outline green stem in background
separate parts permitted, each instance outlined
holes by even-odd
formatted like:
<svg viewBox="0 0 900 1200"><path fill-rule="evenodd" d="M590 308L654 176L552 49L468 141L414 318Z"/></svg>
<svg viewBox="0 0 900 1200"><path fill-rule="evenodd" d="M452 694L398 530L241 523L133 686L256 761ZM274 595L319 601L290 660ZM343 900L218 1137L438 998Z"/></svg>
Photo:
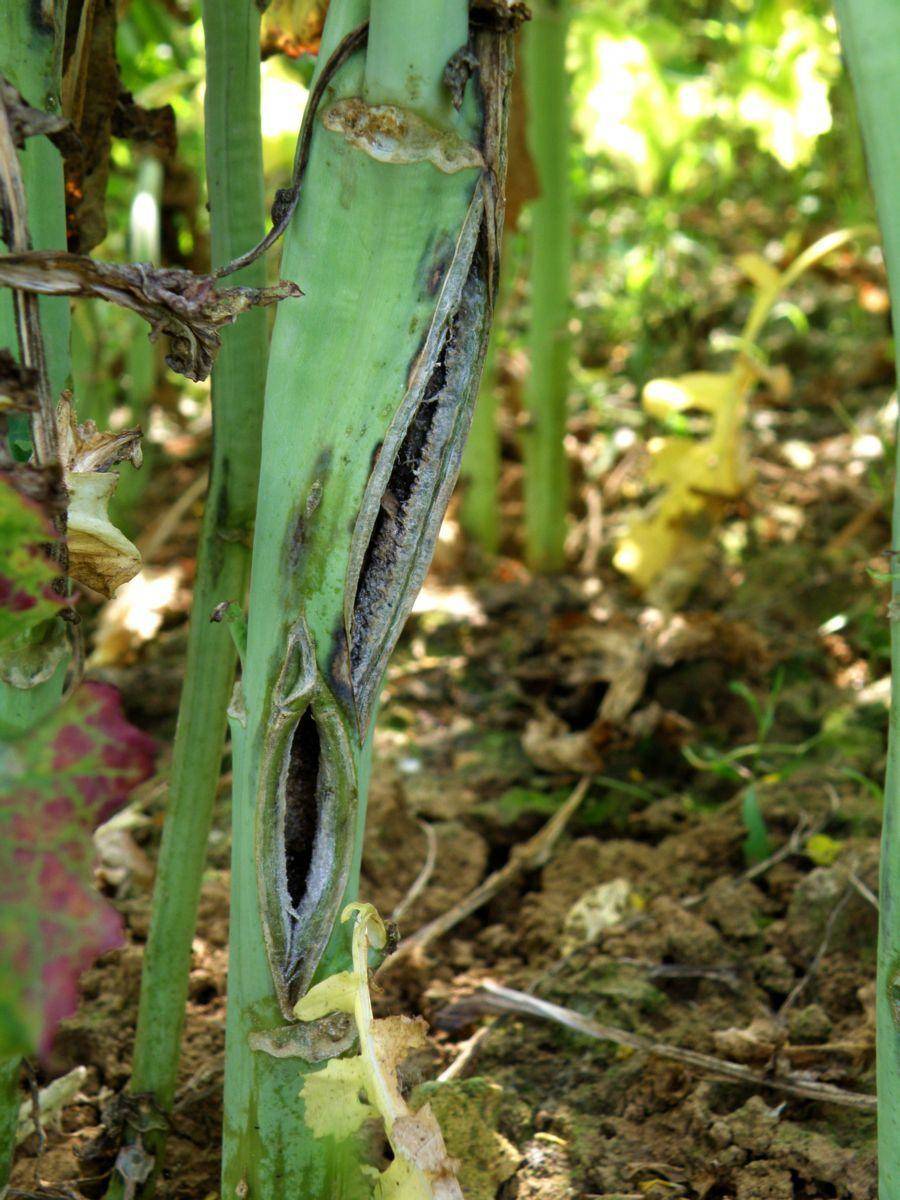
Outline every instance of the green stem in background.
<svg viewBox="0 0 900 1200"><path fill-rule="evenodd" d="M3 6L3 32L0 38L0 71L22 94L28 103L50 113L59 113L65 4L16 3ZM66 245L66 222L62 160L56 148L43 136L28 139L19 156L28 205L28 219L33 249L63 249ZM62 297L41 297L39 304L51 390L56 397L67 384L70 370L69 343L69 299ZM0 346L14 349L16 342L11 293L4 288L0 293Z"/></svg>
<svg viewBox="0 0 900 1200"><path fill-rule="evenodd" d="M110 416L118 389L118 383L100 358L99 351L104 334L97 307L104 302L97 300L86 300L72 306L71 349L73 392L79 397L78 422L93 420L99 429L108 429Z"/></svg>
<svg viewBox="0 0 900 1200"><path fill-rule="evenodd" d="M900 110L900 7L895 0L835 0L842 42L852 79L883 238L895 328L900 320L900 139L897 135L897 115ZM900 1193L900 898L897 893L900 882L900 626L895 615L891 621L892 694L889 730L880 877L881 883L876 1012L877 1049L879 1197L883 1200L894 1200ZM893 506L892 575L893 606L900 602L900 577L898 571L900 544L900 458L898 454ZM900 374L900 342L895 338Z"/></svg>
<svg viewBox="0 0 900 1200"><path fill-rule="evenodd" d="M302 286L305 297L278 307L269 362L244 673L232 710L234 768L231 929L226 1056L223 1198L324 1200L370 1195L352 1141L315 1140L303 1122L302 1081L338 1048L293 1019L293 1005L313 980L350 965L347 928L334 929L344 902L355 893L361 851L372 720L388 658L424 575L458 468L489 327L487 276L498 231L486 214L494 193L475 146L480 143L498 176L503 172L494 151L502 120L484 124L472 86L458 115L440 90L447 59L467 41L467 0L353 0L331 0L318 70L352 30L370 16L369 48L354 54L335 75L315 123L308 169L284 247L281 276ZM486 47L499 39L479 33L482 92L493 94Z"/></svg>
<svg viewBox="0 0 900 1200"><path fill-rule="evenodd" d="M502 529L499 495L502 450L498 425L500 398L497 376L497 354L508 323L506 311L516 275L516 267L521 257L522 239L510 231L505 238L499 292L497 303L501 316L495 323L488 346L481 383L460 472L460 523L468 538L487 556L496 556L500 546Z"/></svg>
<svg viewBox="0 0 900 1200"><path fill-rule="evenodd" d="M497 331L489 342L482 379L461 469L460 523L468 538L487 556L495 556L499 549L502 530L499 505L499 489L501 458L501 448L497 421L499 402L496 367L497 349Z"/></svg>
<svg viewBox="0 0 900 1200"><path fill-rule="evenodd" d="M157 1109L170 1112L176 1083L191 953L209 831L220 772L228 703L233 683L236 655L226 625L209 622L218 602L243 599L249 574L250 544L257 489L267 342L266 314L257 308L222 332L222 346L213 374L213 461L198 554L186 672L174 748L167 811L157 871L151 928L145 953L131 1087L133 1094L151 1094ZM260 122L259 42L260 9L254 0L205 0L203 10L207 63L206 108L207 169L214 264L226 262L258 241L265 225ZM263 285L265 265L260 261L243 272L236 282ZM159 1129L144 1136L144 1148L160 1159L164 1133ZM124 1195L121 1176L112 1185L109 1195ZM152 1192L153 1178L144 1185L144 1196Z"/></svg>
<svg viewBox="0 0 900 1200"><path fill-rule="evenodd" d="M9 1174L15 1149L18 1117L21 1100L19 1085L21 1063L19 1059L11 1060L0 1060L0 1195L2 1195L9 1181Z"/></svg>
<svg viewBox="0 0 900 1200"><path fill-rule="evenodd" d="M146 155L139 162L134 192L129 215L129 256L132 261L161 265L161 226L160 215L164 177L163 164L156 156ZM130 383L127 397L130 410L129 424L140 426L146 432L149 422L150 404L156 385L160 359L159 344L151 342L146 336L141 319L128 314L129 323L135 325L125 350L126 370ZM145 437L143 441L143 470L123 472L110 507L113 522L129 536L137 534L139 523L135 519L140 501L153 474L158 448ZM266 282L261 273L257 272L252 281ZM250 325L260 328L265 322L257 320ZM248 178L253 176L252 168L247 174Z"/></svg>
<svg viewBox="0 0 900 1200"><path fill-rule="evenodd" d="M16 3L3 13L4 31L0 40L0 71L33 106L56 113L60 110L59 98L64 4L57 5L47 16L43 5ZM60 620L54 620L45 640L46 663L41 667L42 647L32 647L35 677L41 680L28 687L17 686L2 677L3 664L0 660L0 739L21 736L37 726L61 699L67 669L67 655L59 656L59 640L64 636ZM45 137L29 138L19 157L27 203L29 228L34 248L63 248L66 244L63 173L60 155ZM50 388L55 397L65 385L69 372L69 300L42 298L39 305ZM18 1093L19 1061L0 1062L0 1194L5 1189L11 1167L20 1098ZM11 291L0 291L0 347L16 352L18 342ZM10 423L10 437L22 457L27 456L30 444L27 419L15 417ZM0 657L19 668L15 653L7 648Z"/></svg>
<svg viewBox="0 0 900 1200"><path fill-rule="evenodd" d="M568 21L567 0L535 0L533 16L523 32L523 60L530 150L537 170L540 194L531 204L530 333L530 372L524 395L528 424L524 437L525 558L530 568L551 573L563 569L569 490L569 470L564 446L569 382L569 292L571 253L569 163L569 82L565 62Z"/></svg>

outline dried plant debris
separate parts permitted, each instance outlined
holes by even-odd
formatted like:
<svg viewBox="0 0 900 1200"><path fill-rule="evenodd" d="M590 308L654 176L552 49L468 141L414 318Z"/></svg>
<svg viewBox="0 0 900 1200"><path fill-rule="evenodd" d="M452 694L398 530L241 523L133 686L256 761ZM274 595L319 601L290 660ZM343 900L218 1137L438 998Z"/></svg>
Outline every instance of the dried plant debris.
<svg viewBox="0 0 900 1200"><path fill-rule="evenodd" d="M63 252L31 252L0 256L0 285L38 294L99 298L135 311L151 325L151 342L162 334L170 341L166 361L172 370L198 381L208 377L220 345L219 328L232 323L249 308L303 295L297 284L283 281L266 288L236 287L216 290L213 278L181 269L153 267L147 264L115 264Z"/></svg>
<svg viewBox="0 0 900 1200"><path fill-rule="evenodd" d="M28 136L47 136L64 153L77 146L77 137L73 132L70 123L65 117L46 113L29 105L22 95L4 76L0 75L0 101L5 109L13 142L17 149L22 149Z"/></svg>
<svg viewBox="0 0 900 1200"><path fill-rule="evenodd" d="M110 520L107 507L120 477L110 468L126 460L136 468L141 466L140 429L123 430L117 433L98 431L91 420L79 426L72 403L64 397L58 408L58 437L65 482L69 495L67 533L69 573L72 579L107 597L112 597L118 587L134 577L141 568L141 553Z"/></svg>
<svg viewBox="0 0 900 1200"><path fill-rule="evenodd" d="M367 726L387 662L425 576L458 470L482 364L489 307L488 290L481 275L485 265L475 247L485 216L482 189L477 189L446 277L429 334L411 372L408 389L385 436L365 492L353 536L345 597L345 632L349 649L349 664L336 655L335 680L338 690L351 693L360 730ZM350 680L341 677L349 665Z"/></svg>
<svg viewBox="0 0 900 1200"><path fill-rule="evenodd" d="M69 212L68 244L73 251L86 253L103 240L107 230L105 203L110 168L111 118L119 90L118 65L116 59L116 6L113 0L84 0L66 6L67 42L61 92L64 115L71 120L78 135L78 150L64 157L67 208Z"/></svg>
<svg viewBox="0 0 900 1200"><path fill-rule="evenodd" d="M361 1049L356 1057L330 1060L323 1070L308 1076L302 1090L306 1122L316 1137L351 1138L371 1119L381 1118L394 1158L384 1172L369 1166L363 1170L373 1178L375 1200L464 1200L453 1162L449 1159L438 1122L428 1104L413 1113L401 1091L397 1070L405 1058L424 1043L423 1022L400 1016L374 1020L369 991L368 948L383 949L387 942L387 929L371 904L353 903L344 910L342 921L355 917L353 937L353 970L336 974L315 985L295 1007L294 1014L301 1021L313 1021L336 1011L354 1015Z"/></svg>
<svg viewBox="0 0 900 1200"><path fill-rule="evenodd" d="M275 0L267 6L263 17L261 35L263 58L280 53L292 58L307 54L318 53L328 6L327 0Z"/></svg>
<svg viewBox="0 0 900 1200"><path fill-rule="evenodd" d="M8 350L0 348L0 413L26 413L38 410L38 404L36 395L37 379L37 372L32 369L17 362Z"/></svg>
<svg viewBox="0 0 900 1200"><path fill-rule="evenodd" d="M117 14L114 0L73 0L67 5L62 98L64 116L70 119L76 136L64 153L69 249L86 254L105 237L107 226L105 207L113 135L151 147L164 157L174 156L177 140L174 111L169 104L153 110L142 109L122 86L116 54Z"/></svg>
<svg viewBox="0 0 900 1200"><path fill-rule="evenodd" d="M520 0L472 0L470 11L470 19L473 25L488 28L496 32L514 32L525 21L529 19L531 14L527 4Z"/></svg>

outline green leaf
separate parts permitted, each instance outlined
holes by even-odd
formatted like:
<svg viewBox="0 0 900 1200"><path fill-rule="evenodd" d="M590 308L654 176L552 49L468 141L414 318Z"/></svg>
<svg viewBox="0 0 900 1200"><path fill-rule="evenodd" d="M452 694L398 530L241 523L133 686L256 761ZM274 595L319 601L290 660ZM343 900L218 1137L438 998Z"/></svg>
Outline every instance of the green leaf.
<svg viewBox="0 0 900 1200"><path fill-rule="evenodd" d="M63 598L55 595L50 587L59 572L47 555L45 547L56 536L37 505L20 495L7 480L0 478L0 591L0 641L25 633L57 613L64 602Z"/></svg>
<svg viewBox="0 0 900 1200"><path fill-rule="evenodd" d="M359 1097L367 1082L366 1068L362 1058L357 1056L349 1059L333 1059L321 1070L307 1076L301 1094L304 1102L305 1122L316 1137L330 1136L340 1141L357 1132L366 1120L378 1116L377 1110Z"/></svg>
<svg viewBox="0 0 900 1200"><path fill-rule="evenodd" d="M132 788L151 773L154 742L125 720L115 688L88 682L37 729L17 741L0 742L0 1057L49 1050L58 1021L75 1010L78 977L102 952L120 943L122 926L118 915L94 890L91 879L93 854L92 831L123 804Z"/></svg>
<svg viewBox="0 0 900 1200"><path fill-rule="evenodd" d="M763 861L771 855L771 845L763 815L760 807L755 788L751 787L745 792L742 802L742 817L747 836L743 843L743 851L746 864L753 865Z"/></svg>
<svg viewBox="0 0 900 1200"><path fill-rule="evenodd" d="M313 986L294 1007L294 1014L297 1019L303 1021L313 1021L334 1012L353 1013L357 987L356 977L353 972L343 971L330 976Z"/></svg>
<svg viewBox="0 0 900 1200"><path fill-rule="evenodd" d="M824 834L816 834L809 837L806 843L806 853L818 866L827 867L832 865L840 855L844 847L844 842L832 838Z"/></svg>

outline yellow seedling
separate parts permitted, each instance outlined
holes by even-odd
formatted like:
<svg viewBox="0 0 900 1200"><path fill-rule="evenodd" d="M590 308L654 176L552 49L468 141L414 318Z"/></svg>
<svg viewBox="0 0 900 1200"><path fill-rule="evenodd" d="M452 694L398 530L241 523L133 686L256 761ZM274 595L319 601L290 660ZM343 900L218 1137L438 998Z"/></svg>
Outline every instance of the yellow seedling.
<svg viewBox="0 0 900 1200"><path fill-rule="evenodd" d="M398 1067L411 1052L425 1045L424 1022L401 1016L374 1020L369 989L368 953L370 946L382 949L388 936L383 922L372 904L353 902L343 910L342 922L356 916L352 945L353 970L338 973L313 986L293 1010L299 1020L312 1021L334 1012L352 1013L359 1037L359 1055L330 1060L324 1069L307 1076L302 1091L306 1123L316 1137L330 1136L340 1141L354 1135L368 1119L380 1118L395 1158L384 1173L371 1169L374 1200L463 1200L453 1162L449 1159L437 1119L427 1104L414 1113L403 1098L398 1081Z"/></svg>
<svg viewBox="0 0 900 1200"><path fill-rule="evenodd" d="M613 564L643 590L649 587L677 561L681 574L692 578L703 565L709 540L718 522L725 502L740 495L752 479L743 431L748 403L759 380L764 378L782 397L785 392L785 372L765 366L757 342L762 329L780 295L797 277L832 251L865 231L851 228L828 234L809 247L783 272L757 254L739 256L736 264L757 291L732 367L727 372L692 372L673 379L661 378L648 382L641 397L646 413L662 421L685 412L707 413L712 421L709 433L705 438L663 437L652 439L648 446L651 458L646 480L662 490L650 506L633 520L618 543Z"/></svg>

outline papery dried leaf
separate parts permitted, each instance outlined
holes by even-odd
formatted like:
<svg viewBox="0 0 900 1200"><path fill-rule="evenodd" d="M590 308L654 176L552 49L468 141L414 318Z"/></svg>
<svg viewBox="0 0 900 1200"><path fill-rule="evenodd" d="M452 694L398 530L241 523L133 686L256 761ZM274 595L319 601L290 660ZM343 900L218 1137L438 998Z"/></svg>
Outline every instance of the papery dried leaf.
<svg viewBox="0 0 900 1200"><path fill-rule="evenodd" d="M31 106L18 91L4 76L0 75L0 101L5 107L14 144L17 149L22 149L27 138L33 136L48 136L62 152L78 144L70 123L65 117L46 113Z"/></svg>
<svg viewBox="0 0 900 1200"><path fill-rule="evenodd" d="M266 305L303 294L295 283L283 281L271 288L236 287L217 290L213 277L173 268L155 268L147 264L117 264L62 252L31 252L0 256L0 284L30 293L101 298L136 312L151 325L151 341L163 334L171 345L165 360L172 370L198 381L208 377L220 345L218 329L235 321L240 314L255 306Z"/></svg>
<svg viewBox="0 0 900 1200"><path fill-rule="evenodd" d="M73 580L109 598L114 596L117 588L136 576L141 568L140 550L109 520L108 504L119 478L115 473L70 473L65 477L70 496L67 534L69 574Z"/></svg>
<svg viewBox="0 0 900 1200"><path fill-rule="evenodd" d="M549 712L528 721L522 736L523 749L531 762L542 770L552 774L593 774L603 769L603 758L589 731L574 731L558 716Z"/></svg>
<svg viewBox="0 0 900 1200"><path fill-rule="evenodd" d="M306 54L318 54L329 0L273 0L263 15L261 36L263 57L267 57L275 53L281 53L293 58Z"/></svg>
<svg viewBox="0 0 900 1200"><path fill-rule="evenodd" d="M60 459L66 472L105 472L115 465L127 460L137 469L142 465L141 432L139 428L126 429L117 432L105 431L100 433L92 419L78 425L75 408L65 394L58 405L57 420Z"/></svg>
<svg viewBox="0 0 900 1200"><path fill-rule="evenodd" d="M91 882L92 831L123 804L132 788L150 775L154 754L154 742L124 719L118 693L108 685L86 683L55 713L23 739L0 743L0 1056L48 1051L58 1022L76 1008L78 976L99 954L120 942L121 922L114 910L94 892Z"/></svg>
<svg viewBox="0 0 900 1200"><path fill-rule="evenodd" d="M482 1078L430 1082L423 1084L414 1091L409 1104L418 1112L426 1098L429 1106L441 1129L448 1152L457 1164L459 1183L467 1200L494 1200L502 1184L514 1176L522 1158L516 1149L499 1131L502 1115L504 1091L501 1087Z"/></svg>
<svg viewBox="0 0 900 1200"><path fill-rule="evenodd" d="M73 250L86 253L103 240L107 230L105 203L110 164L112 114L119 91L119 73L116 55L116 0L73 0L66 8L67 27L65 63L61 92L63 114L72 121L78 136L78 150L64 157L68 224L68 245Z"/></svg>
<svg viewBox="0 0 900 1200"><path fill-rule="evenodd" d="M177 131L174 109L168 104L147 110L136 103L132 94L120 86L112 118L112 134L118 138L133 141L139 144L155 146L165 158L173 158L177 149Z"/></svg>
<svg viewBox="0 0 900 1200"><path fill-rule="evenodd" d="M425 1049L428 1045L426 1021L420 1017L411 1017L401 1014L380 1018L373 1023L373 1043L380 1065L385 1072L391 1072L395 1075L404 1061L416 1052Z"/></svg>
<svg viewBox="0 0 900 1200"><path fill-rule="evenodd" d="M386 1170L378 1175L375 1183L374 1200L435 1200L435 1194L428 1180L405 1158L400 1157L394 1160Z"/></svg>
<svg viewBox="0 0 900 1200"><path fill-rule="evenodd" d="M437 1178L452 1170L440 1128L430 1106L426 1104L417 1112L399 1118L395 1121L392 1133L395 1151L399 1151L405 1158L429 1176Z"/></svg>
<svg viewBox="0 0 900 1200"><path fill-rule="evenodd" d="M470 19L474 25L485 27L498 31L513 32L525 21L530 19L531 13L524 0L472 0L470 8Z"/></svg>

